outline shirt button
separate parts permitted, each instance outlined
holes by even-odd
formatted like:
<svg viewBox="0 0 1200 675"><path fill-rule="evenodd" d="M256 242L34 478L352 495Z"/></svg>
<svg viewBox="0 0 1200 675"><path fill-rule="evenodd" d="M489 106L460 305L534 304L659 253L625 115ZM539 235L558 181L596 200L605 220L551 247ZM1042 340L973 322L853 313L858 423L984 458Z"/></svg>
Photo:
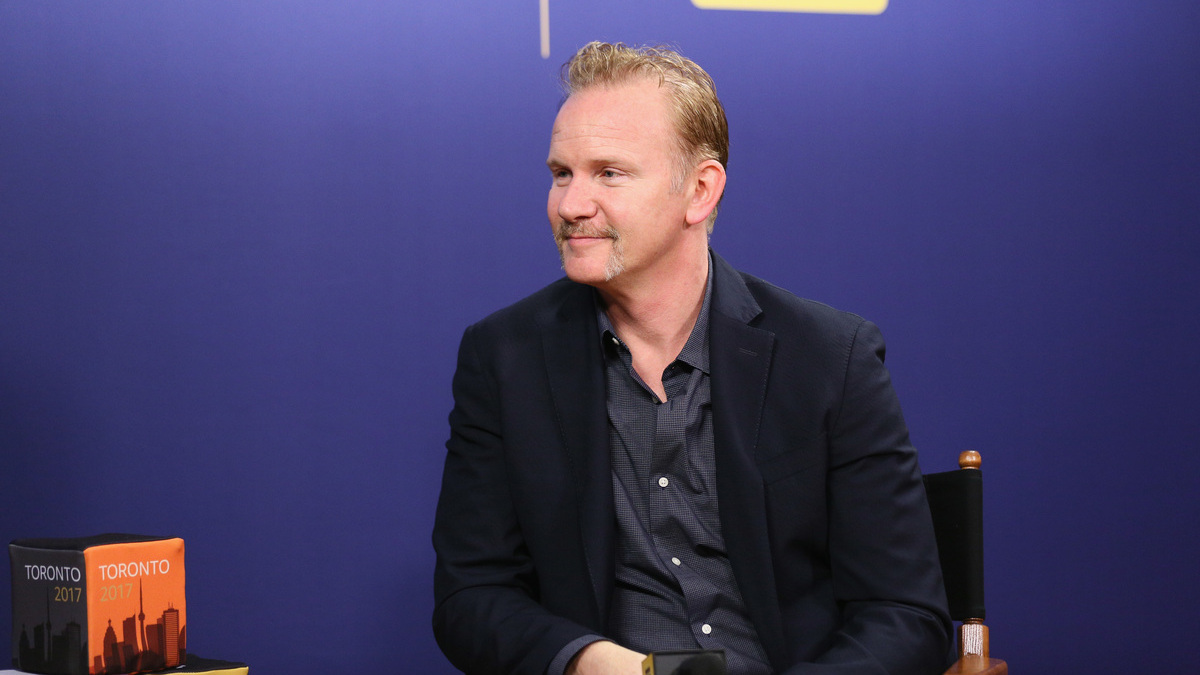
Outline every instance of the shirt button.
<svg viewBox="0 0 1200 675"><path fill-rule="evenodd" d="M671 557L671 561L675 566L679 566L682 564L681 563L680 559L676 557Z"/></svg>
<svg viewBox="0 0 1200 675"><path fill-rule="evenodd" d="M701 629L704 634L708 635L712 633L712 629L711 625L706 623L702 625Z"/></svg>
<svg viewBox="0 0 1200 675"><path fill-rule="evenodd" d="M658 483L660 487L665 488L669 485L669 480L665 477L660 477Z"/></svg>

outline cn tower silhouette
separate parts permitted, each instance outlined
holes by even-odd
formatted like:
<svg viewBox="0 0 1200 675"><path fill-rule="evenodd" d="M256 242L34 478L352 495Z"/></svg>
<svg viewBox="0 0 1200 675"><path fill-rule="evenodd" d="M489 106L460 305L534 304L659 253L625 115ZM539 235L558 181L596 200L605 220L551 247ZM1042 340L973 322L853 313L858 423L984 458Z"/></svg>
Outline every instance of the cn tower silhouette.
<svg viewBox="0 0 1200 675"><path fill-rule="evenodd" d="M142 645L140 651L144 655L148 650L148 642L146 636L145 623L144 604L142 580L139 576L139 612L138 617L140 624L140 636Z"/></svg>

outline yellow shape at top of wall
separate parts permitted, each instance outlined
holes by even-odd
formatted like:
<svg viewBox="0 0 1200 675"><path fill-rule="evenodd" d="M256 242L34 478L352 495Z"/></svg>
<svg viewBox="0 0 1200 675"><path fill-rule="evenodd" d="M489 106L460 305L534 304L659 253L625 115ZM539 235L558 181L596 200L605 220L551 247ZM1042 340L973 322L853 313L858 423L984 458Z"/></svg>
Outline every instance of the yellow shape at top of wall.
<svg viewBox="0 0 1200 675"><path fill-rule="evenodd" d="M880 14L887 8L888 0L692 0L693 5L702 9L795 12L852 14Z"/></svg>

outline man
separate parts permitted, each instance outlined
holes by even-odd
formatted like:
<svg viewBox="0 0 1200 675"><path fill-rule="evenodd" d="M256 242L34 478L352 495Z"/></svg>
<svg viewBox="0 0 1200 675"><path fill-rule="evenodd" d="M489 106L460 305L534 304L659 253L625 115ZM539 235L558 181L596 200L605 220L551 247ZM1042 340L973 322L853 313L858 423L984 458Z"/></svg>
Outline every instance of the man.
<svg viewBox="0 0 1200 675"><path fill-rule="evenodd" d="M884 347L876 328L858 317L806 301L732 268L708 248L708 238L725 185L728 138L725 116L711 80L697 65L669 50L589 43L565 67L566 97L551 131L548 213L567 277L468 328L460 347L446 463L435 528L435 633L450 662L467 673L636 674L647 650L724 649L731 673L935 673L945 666L951 636L934 541L917 461L883 362Z"/></svg>

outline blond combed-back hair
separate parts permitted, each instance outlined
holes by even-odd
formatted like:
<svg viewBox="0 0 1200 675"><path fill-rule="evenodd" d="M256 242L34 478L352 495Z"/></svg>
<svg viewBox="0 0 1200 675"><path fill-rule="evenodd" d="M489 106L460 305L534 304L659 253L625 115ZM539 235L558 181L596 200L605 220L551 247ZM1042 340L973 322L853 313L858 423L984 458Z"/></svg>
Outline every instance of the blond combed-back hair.
<svg viewBox="0 0 1200 675"><path fill-rule="evenodd" d="M686 178L699 162L717 160L723 167L727 166L729 141L727 119L712 79L699 65L667 46L630 47L624 44L594 41L582 47L562 68L561 78L566 96L594 87L622 85L640 78L657 78L666 95L672 112L678 148L677 163L672 182L674 191L681 191ZM708 220L707 228L711 233L716 214L715 207Z"/></svg>

